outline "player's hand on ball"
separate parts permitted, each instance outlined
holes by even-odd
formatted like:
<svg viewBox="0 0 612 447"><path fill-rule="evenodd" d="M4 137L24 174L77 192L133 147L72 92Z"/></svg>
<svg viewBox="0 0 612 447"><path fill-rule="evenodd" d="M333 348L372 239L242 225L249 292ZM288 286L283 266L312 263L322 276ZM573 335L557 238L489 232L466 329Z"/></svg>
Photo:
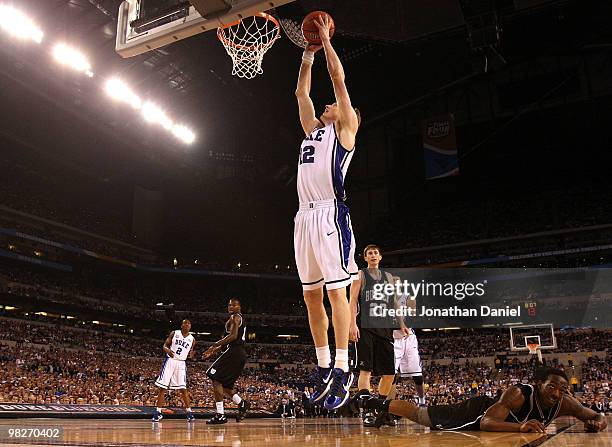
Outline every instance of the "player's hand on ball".
<svg viewBox="0 0 612 447"><path fill-rule="evenodd" d="M589 420L584 423L584 425L585 431L590 432L597 432L605 430L607 426L607 424L605 420L601 421Z"/></svg>
<svg viewBox="0 0 612 447"><path fill-rule="evenodd" d="M353 322L350 327L349 334L349 338L351 341L356 342L359 340L360 334L359 330L356 324L356 323Z"/></svg>
<svg viewBox="0 0 612 447"><path fill-rule="evenodd" d="M314 22L317 27L319 31L319 36L322 41L330 40L330 30L331 24L329 19L327 15L320 15L314 19Z"/></svg>
<svg viewBox="0 0 612 447"><path fill-rule="evenodd" d="M542 422L541 422L537 420L533 419L523 423L520 427L520 432L527 433L525 432L530 432L545 433L545 428Z"/></svg>

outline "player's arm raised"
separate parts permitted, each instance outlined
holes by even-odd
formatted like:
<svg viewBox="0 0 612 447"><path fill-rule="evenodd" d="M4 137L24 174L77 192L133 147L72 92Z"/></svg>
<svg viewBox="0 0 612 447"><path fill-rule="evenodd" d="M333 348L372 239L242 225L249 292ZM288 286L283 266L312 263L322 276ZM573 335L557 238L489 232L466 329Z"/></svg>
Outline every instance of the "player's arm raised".
<svg viewBox="0 0 612 447"><path fill-rule="evenodd" d="M361 285L363 281L362 274L359 270L357 280L353 281L350 288L350 298L349 303L351 315L351 322L349 332L349 340L356 342L359 340L360 335L356 320L357 316L357 309L359 296L361 289Z"/></svg>
<svg viewBox="0 0 612 447"><path fill-rule="evenodd" d="M562 415L575 417L583 422L585 430L591 432L596 432L605 430L607 427L607 422L605 416L590 409L584 406L572 396L564 395L559 416Z"/></svg>
<svg viewBox="0 0 612 447"><path fill-rule="evenodd" d="M518 387L512 386L505 391L498 402L491 406L484 415L480 423L480 427L482 431L502 432L534 432L545 433L545 428L542 422L535 420L530 420L522 424L504 421L512 411L518 411L524 402L524 397L521 391Z"/></svg>
<svg viewBox="0 0 612 447"><path fill-rule="evenodd" d="M174 357L174 353L171 348L174 335L174 331L172 331L168 336L163 346L163 350L168 356L173 357Z"/></svg>
<svg viewBox="0 0 612 447"><path fill-rule="evenodd" d="M316 116L314 105L310 97L311 83L311 68L314 61L314 54L322 47L309 44L303 53L302 62L300 67L297 85L295 93L298 103L300 120L302 127L307 136L319 125L319 121Z"/></svg>
<svg viewBox="0 0 612 447"><path fill-rule="evenodd" d="M328 16L324 15L316 18L314 22L318 29L320 38L325 52L328 70L332 82L340 116L338 122L341 141L347 150L351 150L354 148L355 138L359 125L359 119L355 110L352 105L345 83L345 75L343 67L339 58L331 43L330 36L330 22Z"/></svg>

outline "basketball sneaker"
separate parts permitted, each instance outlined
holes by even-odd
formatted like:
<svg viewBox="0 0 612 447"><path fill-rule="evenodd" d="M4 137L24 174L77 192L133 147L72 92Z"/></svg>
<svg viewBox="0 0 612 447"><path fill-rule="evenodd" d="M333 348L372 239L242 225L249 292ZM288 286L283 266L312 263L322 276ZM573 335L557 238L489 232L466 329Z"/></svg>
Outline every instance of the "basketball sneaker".
<svg viewBox="0 0 612 447"><path fill-rule="evenodd" d="M188 412L186 413L187 421L190 422L195 421L195 417L193 413L194 412Z"/></svg>
<svg viewBox="0 0 612 447"><path fill-rule="evenodd" d="M229 421L225 415L226 414L220 414L216 413L214 417L205 422L209 425L214 425L225 424Z"/></svg>
<svg viewBox="0 0 612 447"><path fill-rule="evenodd" d="M313 392L309 399L310 403L314 403L318 402L325 397L328 393L332 384L331 376L333 371L332 368L322 368L317 366L311 379L312 379L314 391Z"/></svg>
<svg viewBox="0 0 612 447"><path fill-rule="evenodd" d="M156 410L153 414L152 421L153 422L158 422L162 420L163 416L161 413Z"/></svg>
<svg viewBox="0 0 612 447"><path fill-rule="evenodd" d="M379 408L378 413L375 419L374 426L379 429L382 425L389 425L390 418L389 407L391 400L385 400ZM378 399L378 401L379 402L382 400ZM391 425L395 426L396 424Z"/></svg>
<svg viewBox="0 0 612 447"><path fill-rule="evenodd" d="M368 412L364 414L363 419L362 418L364 427L375 427L375 424L376 418L373 412Z"/></svg>
<svg viewBox="0 0 612 447"><path fill-rule="evenodd" d="M246 401L247 400L242 400L238 408L238 412L236 414L236 422L239 422L245 418L248 410L249 410L250 406L250 402Z"/></svg>
<svg viewBox="0 0 612 447"><path fill-rule="evenodd" d="M352 372L345 372L341 369L335 368L332 375L331 386L328 394L325 400L324 407L328 410L334 410L343 406L349 400L349 390L354 377Z"/></svg>

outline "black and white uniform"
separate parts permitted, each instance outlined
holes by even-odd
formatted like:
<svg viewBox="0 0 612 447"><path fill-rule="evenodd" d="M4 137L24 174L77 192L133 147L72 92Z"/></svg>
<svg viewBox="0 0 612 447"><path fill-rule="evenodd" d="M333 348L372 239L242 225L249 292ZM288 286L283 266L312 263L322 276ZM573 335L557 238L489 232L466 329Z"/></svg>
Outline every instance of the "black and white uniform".
<svg viewBox="0 0 612 447"><path fill-rule="evenodd" d="M211 365L206 372L207 376L211 379L221 383L224 388L232 389L236 381L241 374L245 366L247 357L244 347L246 336L246 328L241 314L236 314L239 318L239 326L237 339L228 344L220 355ZM225 326L224 337L230 333L229 328L229 319Z"/></svg>
<svg viewBox="0 0 612 447"><path fill-rule="evenodd" d="M173 390L182 389L186 389L186 380L187 370L185 362L194 343L194 338L190 333L187 337L183 337L181 330L176 330L173 335L171 349L174 353L173 357L166 355L159 374L155 382L158 387Z"/></svg>
<svg viewBox="0 0 612 447"><path fill-rule="evenodd" d="M354 150L347 150L340 144L334 124L312 130L311 134L304 139L301 145L298 165L297 182L299 209L294 220L294 242L295 258L299 276L304 290L314 290L324 286L329 290L337 289L348 286L356 277L358 269L354 259L355 241L348 208L345 202L346 198L344 182Z"/></svg>
<svg viewBox="0 0 612 447"><path fill-rule="evenodd" d="M393 331L394 324L387 320L387 327L375 327L374 321L379 321L378 326L382 323L378 320L371 320L372 306L383 306L389 309L394 309L393 298L385 294L382 300L373 300L374 285L379 284L393 283L391 274L379 269L380 279L374 279L367 268L362 270L363 278L358 305L357 324L360 334L357 344L357 351L356 368L361 371L370 371L373 376L386 375L395 375Z"/></svg>
<svg viewBox="0 0 612 447"><path fill-rule="evenodd" d="M478 396L453 405L447 405L431 406L426 409L432 424L430 428L442 430L458 430L462 431L475 430L480 430L480 422L486 411L498 400L485 396ZM556 418L560 410L562 399L553 407L547 410L542 409L538 401L535 388L529 384L520 384L519 387L526 400L518 412L509 414L505 422L519 423L521 424L533 419L540 421L546 426Z"/></svg>

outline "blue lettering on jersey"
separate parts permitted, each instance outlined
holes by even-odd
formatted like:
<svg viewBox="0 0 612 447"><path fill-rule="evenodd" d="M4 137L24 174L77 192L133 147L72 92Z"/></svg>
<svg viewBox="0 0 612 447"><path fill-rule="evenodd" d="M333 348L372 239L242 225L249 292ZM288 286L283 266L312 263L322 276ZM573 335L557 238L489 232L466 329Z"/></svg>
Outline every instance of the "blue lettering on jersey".
<svg viewBox="0 0 612 447"><path fill-rule="evenodd" d="M322 136L324 135L325 131L325 129L319 129L316 131L316 136L313 136L315 133L314 131L308 136L303 140L306 141L322 141Z"/></svg>
<svg viewBox="0 0 612 447"><path fill-rule="evenodd" d="M303 148L301 148L301 156L299 160L299 164L308 163L314 163L314 159L315 147L313 146L306 146Z"/></svg>
<svg viewBox="0 0 612 447"><path fill-rule="evenodd" d="M189 348L190 344L186 342L183 340L176 339L175 342L175 344L179 345L185 348L185 349Z"/></svg>

